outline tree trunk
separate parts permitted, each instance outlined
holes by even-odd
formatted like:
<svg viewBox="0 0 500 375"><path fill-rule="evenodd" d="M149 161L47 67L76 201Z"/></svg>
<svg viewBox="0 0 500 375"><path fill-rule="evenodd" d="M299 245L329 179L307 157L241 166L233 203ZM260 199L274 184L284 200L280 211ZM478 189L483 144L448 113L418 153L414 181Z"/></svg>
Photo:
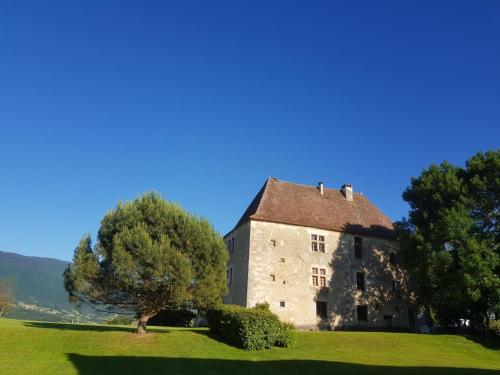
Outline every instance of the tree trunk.
<svg viewBox="0 0 500 375"><path fill-rule="evenodd" d="M146 329L147 323L151 316L149 315L141 315L138 322L137 330L137 334L142 335L146 334Z"/></svg>

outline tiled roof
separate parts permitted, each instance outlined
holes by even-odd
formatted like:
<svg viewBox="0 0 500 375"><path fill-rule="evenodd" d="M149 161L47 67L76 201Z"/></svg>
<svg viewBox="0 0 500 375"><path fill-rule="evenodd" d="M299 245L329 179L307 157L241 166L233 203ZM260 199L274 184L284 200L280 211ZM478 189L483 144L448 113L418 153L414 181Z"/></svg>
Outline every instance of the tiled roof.
<svg viewBox="0 0 500 375"><path fill-rule="evenodd" d="M348 201L340 190L324 188L324 193L320 194L319 189L314 186L301 185L283 181L273 178L269 178L242 216L236 226L250 220L264 221L310 227L344 232L375 237L388 238L392 237L393 226L391 220L363 195L358 193L353 193L353 201Z"/></svg>

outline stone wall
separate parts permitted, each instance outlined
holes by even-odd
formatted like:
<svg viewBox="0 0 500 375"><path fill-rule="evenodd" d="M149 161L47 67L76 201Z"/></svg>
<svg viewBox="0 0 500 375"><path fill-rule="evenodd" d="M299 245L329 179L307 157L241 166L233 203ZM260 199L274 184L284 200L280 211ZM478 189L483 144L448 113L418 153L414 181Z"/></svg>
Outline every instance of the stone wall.
<svg viewBox="0 0 500 375"><path fill-rule="evenodd" d="M249 253L250 229L250 222L248 222L236 228L225 236L224 239L229 251L228 270L228 281L229 283L230 273L232 273L232 278L231 282L228 286L228 294L224 299L224 303L245 306L247 305L247 296ZM234 238L234 245L230 244L230 240L232 244Z"/></svg>
<svg viewBox="0 0 500 375"><path fill-rule="evenodd" d="M248 272L248 283L245 304L240 297L237 303L235 287L243 284L233 284L230 301L250 307L260 302L268 302L272 310L279 315L282 320L292 322L299 328L303 329L320 327L336 329L345 328L408 328L408 311L404 299L393 292L393 281L397 280L404 286L402 271L390 263L390 253L395 251L395 246L392 241L362 236L363 259L356 259L354 255L354 235L312 228L256 221L251 221L248 229L247 223L237 235L250 235L248 257L240 258L244 261L248 259L248 268L244 271ZM326 274L326 287L312 286L312 268L324 269ZM311 250L311 234L325 236L325 252L315 252ZM316 301L328 302L328 318L321 321L316 314ZM368 305L368 322L358 322L356 305ZM365 276L365 291L357 291L356 286L356 272L363 272ZM240 264L235 255L232 264ZM240 242L247 245L246 239Z"/></svg>

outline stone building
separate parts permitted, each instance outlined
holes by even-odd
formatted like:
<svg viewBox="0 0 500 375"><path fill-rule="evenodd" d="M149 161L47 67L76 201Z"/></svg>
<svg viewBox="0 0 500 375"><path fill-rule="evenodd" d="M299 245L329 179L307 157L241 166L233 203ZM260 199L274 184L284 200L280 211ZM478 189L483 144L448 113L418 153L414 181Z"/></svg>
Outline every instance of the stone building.
<svg viewBox="0 0 500 375"><path fill-rule="evenodd" d="M300 329L320 328L327 329L413 328L415 321L414 311L405 301L403 275L397 264L396 246L392 238L392 221L362 194L353 192L352 185L344 185L340 190L325 188L321 182L316 186L306 186L269 178L248 207L234 228L224 238L229 250L228 273L229 292L224 302L249 307L262 302L269 303L272 310L284 321L291 321Z"/></svg>

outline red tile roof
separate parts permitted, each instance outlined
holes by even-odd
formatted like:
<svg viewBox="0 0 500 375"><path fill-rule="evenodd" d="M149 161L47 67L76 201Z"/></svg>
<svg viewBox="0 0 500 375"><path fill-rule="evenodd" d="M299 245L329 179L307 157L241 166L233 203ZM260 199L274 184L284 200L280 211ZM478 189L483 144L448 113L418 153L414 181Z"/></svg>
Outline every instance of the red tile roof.
<svg viewBox="0 0 500 375"><path fill-rule="evenodd" d="M393 225L390 219L386 216L372 203L364 195L357 193L353 193L353 201L347 201L340 190L324 188L324 192L322 196L316 186L301 185L283 181L273 178L269 178L237 223L236 227L249 220L265 221L324 229L382 238L392 238Z"/></svg>

